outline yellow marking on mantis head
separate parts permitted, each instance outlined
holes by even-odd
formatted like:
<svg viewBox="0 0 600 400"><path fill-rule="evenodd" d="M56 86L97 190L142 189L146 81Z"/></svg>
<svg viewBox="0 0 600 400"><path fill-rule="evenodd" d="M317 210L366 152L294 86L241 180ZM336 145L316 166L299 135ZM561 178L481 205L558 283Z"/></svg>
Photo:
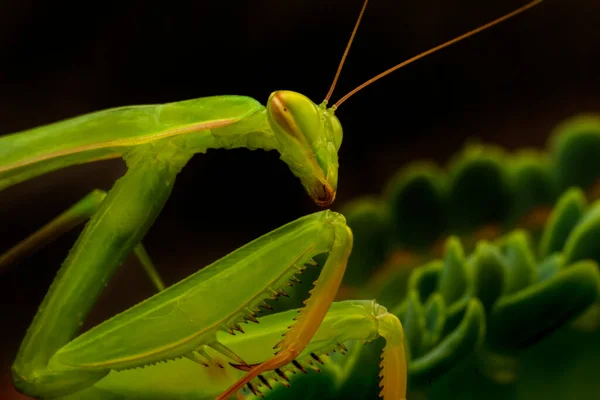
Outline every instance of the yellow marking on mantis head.
<svg viewBox="0 0 600 400"><path fill-rule="evenodd" d="M282 90L271 93L267 105L267 116L271 127L280 146L281 157L289 166L292 171L301 181L307 192L318 205L325 207L333 203L336 195L338 175L338 153L342 140L343 134L341 124L334 114L334 108L327 108L325 102L318 106L307 97L297 92Z"/></svg>

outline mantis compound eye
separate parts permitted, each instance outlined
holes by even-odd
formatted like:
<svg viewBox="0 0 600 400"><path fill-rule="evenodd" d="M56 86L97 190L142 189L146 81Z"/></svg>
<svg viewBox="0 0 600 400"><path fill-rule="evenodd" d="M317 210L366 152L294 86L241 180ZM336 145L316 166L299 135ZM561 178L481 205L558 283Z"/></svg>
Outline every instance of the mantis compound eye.
<svg viewBox="0 0 600 400"><path fill-rule="evenodd" d="M267 105L267 114L270 123L278 140L285 141L286 136L292 140L296 141L298 145L302 147L302 150L314 153L313 147L324 139L322 132L323 130L323 124L318 108L310 99L303 95L296 92L283 90L273 92L269 98Z"/></svg>
<svg viewBox="0 0 600 400"><path fill-rule="evenodd" d="M335 115L331 115L330 119L333 138L333 142L336 150L338 152L341 145L343 137L343 131L342 126L339 120Z"/></svg>

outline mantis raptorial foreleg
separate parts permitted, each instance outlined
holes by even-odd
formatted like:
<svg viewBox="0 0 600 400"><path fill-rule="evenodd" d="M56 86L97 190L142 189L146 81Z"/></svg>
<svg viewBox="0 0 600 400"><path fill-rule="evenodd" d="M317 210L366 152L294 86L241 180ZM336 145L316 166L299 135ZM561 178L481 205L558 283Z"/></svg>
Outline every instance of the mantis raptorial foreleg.
<svg viewBox="0 0 600 400"><path fill-rule="evenodd" d="M31 235L14 246L0 256L0 274L9 266L18 262L22 259L48 244L61 235L69 231L75 227L85 222L98 211L102 202L106 196L106 192L99 190L93 190L72 206ZM165 286L142 243L138 243L134 248L133 252L153 284L158 291L163 290Z"/></svg>
<svg viewBox="0 0 600 400"><path fill-rule="evenodd" d="M263 372L273 370L289 363L295 359L306 346L318 328L335 297L344 274L346 264L352 248L352 233L344 223L336 226L331 251L322 271L311 292L311 296L305 303L306 307L300 310L295 322L285 334L283 339L276 346L279 352L273 357L249 370L248 374L217 398L226 399Z"/></svg>
<svg viewBox="0 0 600 400"><path fill-rule="evenodd" d="M197 360L202 349L207 346L227 356L236 364L246 365L245 361L218 339L217 332L224 331L231 333L241 329L239 322L254 319L254 314L266 298L273 298L282 293L281 287L304 269L303 265L319 254L330 253L306 306L300 312L296 323L288 330L277 354L255 367L246 367L251 372L239 380L227 393L234 393L241 382L241 388L262 373L281 367L296 359L306 347L325 317L341 280L352 244L352 237L343 217L329 210L304 217L280 228L239 249L233 253L141 303L101 324L54 351L55 342L48 341L44 356L48 357L47 367L36 383L49 394L52 389L54 396L66 395L92 385L111 371L129 369L181 357ZM380 315L378 333L388 339L389 350L384 353L384 367L405 373L402 339L401 326L393 321L396 317ZM87 285L87 291L100 290L104 287L104 281L99 276L106 272L100 268L89 274L94 276ZM405 384L390 383L384 391L392 399L403 398L396 395ZM80 320L77 313L70 310L62 320L62 326L77 324ZM68 271L62 272L51 290L62 291L68 278ZM59 337L65 333L42 330L46 337ZM146 168L132 168L133 177ZM151 206L142 213L154 211ZM397 382L397 376L389 382ZM22 358L17 362L30 361ZM101 208L97 215L103 216ZM141 196L149 194L147 189ZM110 193L106 200L110 204ZM34 358L29 362L40 362Z"/></svg>

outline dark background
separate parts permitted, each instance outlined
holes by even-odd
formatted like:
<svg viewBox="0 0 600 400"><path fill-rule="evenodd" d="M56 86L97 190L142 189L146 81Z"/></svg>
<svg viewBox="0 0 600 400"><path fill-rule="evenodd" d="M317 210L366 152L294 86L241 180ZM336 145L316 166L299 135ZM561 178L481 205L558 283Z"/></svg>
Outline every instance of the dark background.
<svg viewBox="0 0 600 400"><path fill-rule="evenodd" d="M361 0L212 1L116 2L47 2L28 0L3 0L0 4L0 135L113 106L167 102L212 95L235 94L252 96L264 103L274 89L298 90L319 103L325 95L361 6ZM473 136L508 147L543 146L552 126L575 113L600 111L600 2L594 0L548 1L503 24L412 65L379 82L345 103L337 113L346 131L340 154L340 177L337 207L358 194L378 193L394 171L414 158L432 158L442 163ZM243 150L217 151L195 157L181 173L171 198L144 242L167 282L172 283L256 237L298 217L317 210L277 154ZM333 100L394 64L523 5L524 0L402 0L371 0ZM8 248L94 188L107 189L124 171L122 162L114 160L65 169L10 188L0 194L0 251ZM17 398L10 387L9 368L23 335L59 266L79 231L67 235L0 278L1 353L0 358L0 398ZM133 261L122 268L89 319L91 325L152 294L152 287Z"/></svg>

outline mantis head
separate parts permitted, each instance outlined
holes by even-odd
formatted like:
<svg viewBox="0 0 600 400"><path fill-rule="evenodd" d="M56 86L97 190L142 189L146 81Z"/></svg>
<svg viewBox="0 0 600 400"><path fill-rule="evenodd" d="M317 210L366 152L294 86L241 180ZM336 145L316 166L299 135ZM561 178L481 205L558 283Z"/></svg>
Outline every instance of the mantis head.
<svg viewBox="0 0 600 400"><path fill-rule="evenodd" d="M309 195L319 205L325 207L332 204L336 195L338 175L338 153L342 140L343 133L340 121L334 114L335 108L327 108L325 102L318 106L304 95L293 91L275 91L270 95L267 105L267 117L280 148L281 159L289 166L294 175L298 177Z"/></svg>
<svg viewBox="0 0 600 400"><path fill-rule="evenodd" d="M422 58L502 22L540 3L543 0L533 0L524 6L495 20L417 55L388 69L360 85L345 95L328 109L327 104L333 92L368 2L365 0L330 89L323 102L318 106L304 95L291 91L276 91L270 95L267 106L267 114L270 125L280 146L281 159L286 162L292 171L301 181L307 192L318 205L325 207L333 203L336 195L338 172L338 152L342 139L342 127L334 112L344 102L359 91L393 72Z"/></svg>
<svg viewBox="0 0 600 400"><path fill-rule="evenodd" d="M281 158L301 181L307 192L318 205L325 207L332 204L336 195L338 175L338 152L343 136L341 124L334 113L339 106L359 91L393 72L422 58L502 22L540 3L543 0L533 0L524 6L495 20L421 53L388 69L363 83L345 95L328 109L327 104L333 92L368 2L365 0L329 91L321 104L317 105L304 95L291 91L276 91L270 95L267 106L267 117L279 145Z"/></svg>

